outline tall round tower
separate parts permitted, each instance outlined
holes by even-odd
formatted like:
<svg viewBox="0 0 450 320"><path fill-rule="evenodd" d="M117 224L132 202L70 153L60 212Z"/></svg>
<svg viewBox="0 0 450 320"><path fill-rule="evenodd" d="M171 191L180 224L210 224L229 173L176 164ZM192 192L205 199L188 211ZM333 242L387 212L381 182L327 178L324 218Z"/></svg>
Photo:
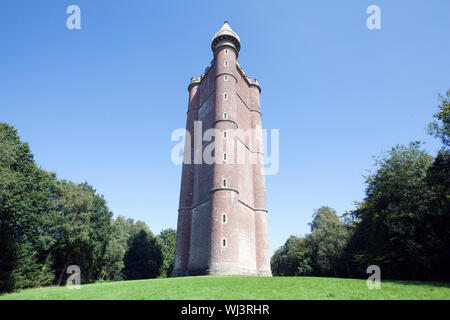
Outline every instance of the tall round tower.
<svg viewBox="0 0 450 320"><path fill-rule="evenodd" d="M213 38L211 45L214 57L210 65L200 77L192 78L189 88L189 104L186 129L190 134L191 140L186 140L180 199L174 276L205 274L238 274L271 276L270 270L266 207L261 124L261 114L259 102L260 87L258 81L246 75L237 60L241 46L240 38L226 22ZM210 153L215 161L209 161L204 157ZM202 135L200 143L194 143L199 139L198 134Z"/></svg>

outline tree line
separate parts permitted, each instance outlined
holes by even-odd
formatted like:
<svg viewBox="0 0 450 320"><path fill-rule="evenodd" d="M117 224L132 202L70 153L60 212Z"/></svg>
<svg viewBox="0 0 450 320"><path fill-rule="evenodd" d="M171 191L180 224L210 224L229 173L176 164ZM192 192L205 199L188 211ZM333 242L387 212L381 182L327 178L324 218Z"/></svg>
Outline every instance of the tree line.
<svg viewBox="0 0 450 320"><path fill-rule="evenodd" d="M434 114L435 120L429 126L429 133L440 139L444 145L435 157L427 153L420 142L411 142L408 146L398 145L388 152L377 157L375 161L375 171L368 175L365 181L366 187L364 201L355 204L357 208L339 217L334 209L324 206L315 211L310 225L311 232L302 237L291 236L274 254L271 259L273 275L288 276L305 275L367 278L366 268L371 265L379 265L383 279L394 279L450 281L450 157L449 153L450 133L450 89L441 100L438 113Z"/></svg>
<svg viewBox="0 0 450 320"><path fill-rule="evenodd" d="M54 173L48 172L37 166L28 144L21 141L13 126L0 122L0 292L40 286L64 284L69 275L65 272L70 264L80 266L82 284L97 281L142 279L169 276L173 270L176 232L170 228L155 236L144 222L120 217L114 218L104 198L88 183L79 184L57 178ZM450 212L449 208L450 166L450 89L441 101L435 121L429 125L429 132L441 140L444 146L434 158L428 154L419 142L412 142L408 146L398 145L375 160L375 171L366 177L365 197L361 203L356 203L356 208L340 217L333 209L325 206L316 210L310 224L311 232L303 237L292 236L274 254L271 261L273 275L285 276L308 275L348 277L367 277L366 270L369 265L380 265L383 278L450 281Z"/></svg>
<svg viewBox="0 0 450 320"><path fill-rule="evenodd" d="M143 221L135 221L119 216L115 219L107 206L106 200L88 183L79 184L57 178L55 174L44 170L36 165L28 144L21 141L16 131L12 126L0 122L0 293L30 287L64 284L68 276L67 267L71 265L79 265L81 272L81 283L87 283L102 280L125 280L164 277L170 274L173 268L176 232L168 228L155 236Z"/></svg>

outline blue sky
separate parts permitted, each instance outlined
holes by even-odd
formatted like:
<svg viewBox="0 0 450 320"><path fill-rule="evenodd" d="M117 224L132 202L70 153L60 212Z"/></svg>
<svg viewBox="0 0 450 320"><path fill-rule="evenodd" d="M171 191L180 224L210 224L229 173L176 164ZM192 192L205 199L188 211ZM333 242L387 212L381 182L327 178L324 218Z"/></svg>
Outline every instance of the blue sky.
<svg viewBox="0 0 450 320"><path fill-rule="evenodd" d="M354 208L353 201L361 201L364 195L364 176L373 164L373 156L394 146L416 140L426 141L425 148L434 155L440 144L426 134L426 124L430 121L438 103L437 95L450 88L450 31L450 1L255 1L176 1L105 0L38 1L10 0L0 2L0 120L15 125L23 141L29 142L38 164L62 178L79 182L88 181L105 197L114 214L144 220L156 234L163 228L176 227L181 168L171 163L170 152L175 143L170 141L172 130L185 127L189 79L202 73L211 60L210 40L226 19L241 38L242 46L239 61L248 74L259 79L262 87L261 102L264 129L280 129L280 169L278 174L266 177L271 251L282 245L289 235L307 233L313 210L327 204L341 213ZM81 30L68 30L66 9L71 3L81 7ZM381 30L368 30L366 8L374 3L381 8Z"/></svg>

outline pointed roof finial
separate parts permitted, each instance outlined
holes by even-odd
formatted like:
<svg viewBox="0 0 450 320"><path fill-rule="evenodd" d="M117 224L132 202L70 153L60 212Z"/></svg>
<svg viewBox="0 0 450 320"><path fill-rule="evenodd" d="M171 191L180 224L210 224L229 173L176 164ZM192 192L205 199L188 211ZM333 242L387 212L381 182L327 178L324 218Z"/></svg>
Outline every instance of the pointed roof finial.
<svg viewBox="0 0 450 320"><path fill-rule="evenodd" d="M224 24L221 28L215 35L212 40L212 44L211 46L214 53L218 47L225 45L232 47L237 50L236 51L237 55L240 49L240 39L238 35L232 30L228 23L228 20L224 20Z"/></svg>

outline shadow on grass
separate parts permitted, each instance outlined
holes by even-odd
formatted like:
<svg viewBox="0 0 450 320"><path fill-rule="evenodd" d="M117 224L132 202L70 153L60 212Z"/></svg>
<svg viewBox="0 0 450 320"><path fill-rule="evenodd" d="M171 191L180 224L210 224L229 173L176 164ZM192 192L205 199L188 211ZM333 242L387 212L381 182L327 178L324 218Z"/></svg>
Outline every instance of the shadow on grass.
<svg viewBox="0 0 450 320"><path fill-rule="evenodd" d="M450 288L450 282L440 282L424 281L420 281L400 280L383 280L380 282L385 283L389 283L406 285L421 286L440 287L446 288Z"/></svg>
<svg viewBox="0 0 450 320"><path fill-rule="evenodd" d="M386 279L381 279L381 283L386 283L399 284L409 286L426 286L435 287L450 288L450 282L425 281L406 280ZM351 280L357 280L366 281L366 278L347 278L343 277L311 276L301 276L299 277L295 276L289 277L291 276L273 276L272 278L305 278L314 279L312 278L321 279L328 279Z"/></svg>

